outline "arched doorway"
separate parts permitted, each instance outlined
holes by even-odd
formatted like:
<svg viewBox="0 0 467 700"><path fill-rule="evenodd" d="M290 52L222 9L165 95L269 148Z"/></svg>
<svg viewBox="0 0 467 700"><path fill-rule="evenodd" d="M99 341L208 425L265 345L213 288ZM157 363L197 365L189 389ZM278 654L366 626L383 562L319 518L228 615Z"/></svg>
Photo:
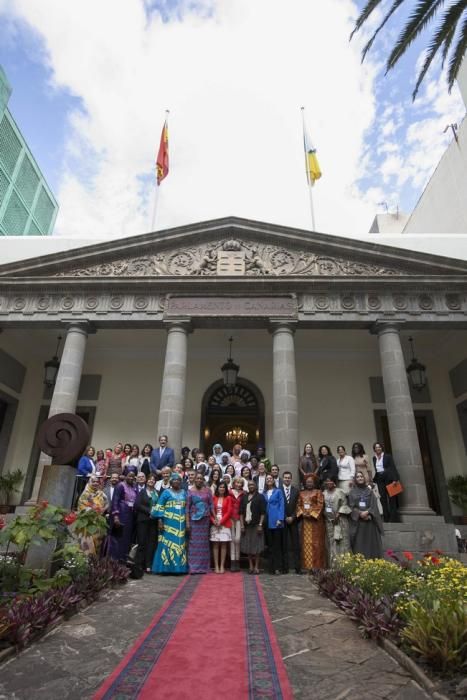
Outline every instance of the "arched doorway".
<svg viewBox="0 0 467 700"><path fill-rule="evenodd" d="M260 390L254 383L239 377L235 386L229 387L225 386L222 379L215 382L207 389L203 397L201 415L200 446L207 455L211 454L213 445L219 443L229 452L236 440L228 440L226 436L229 431L239 428L249 436L241 443L251 452L255 451L258 444L265 444L264 398Z"/></svg>

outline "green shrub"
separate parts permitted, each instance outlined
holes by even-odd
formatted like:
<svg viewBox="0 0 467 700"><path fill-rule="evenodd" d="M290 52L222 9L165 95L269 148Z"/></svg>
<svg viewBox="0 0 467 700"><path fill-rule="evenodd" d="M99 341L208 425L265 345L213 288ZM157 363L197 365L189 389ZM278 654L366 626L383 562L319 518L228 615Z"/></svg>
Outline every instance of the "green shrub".
<svg viewBox="0 0 467 700"><path fill-rule="evenodd" d="M336 567L345 577L352 584L359 587L365 592L377 598L387 595L391 596L401 591L404 587L407 576L406 570L394 563L381 559L366 559L361 555L346 554L337 558Z"/></svg>
<svg viewBox="0 0 467 700"><path fill-rule="evenodd" d="M404 617L406 624L401 633L402 638L408 645L411 651L420 656L435 670L444 674L467 669L467 621L466 604L462 599L441 600L430 592L425 590L424 595L419 594L418 599L409 601L404 608Z"/></svg>

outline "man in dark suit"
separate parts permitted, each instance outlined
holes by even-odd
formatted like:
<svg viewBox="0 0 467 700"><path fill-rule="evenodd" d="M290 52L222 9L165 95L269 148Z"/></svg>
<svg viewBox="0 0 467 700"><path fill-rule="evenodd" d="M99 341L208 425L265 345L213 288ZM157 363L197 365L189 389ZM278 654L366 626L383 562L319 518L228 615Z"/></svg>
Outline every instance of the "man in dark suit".
<svg viewBox="0 0 467 700"><path fill-rule="evenodd" d="M273 476L276 488L282 488L283 482L282 478L279 476L280 470L279 471L279 466L275 464L274 463L271 467L271 475Z"/></svg>
<svg viewBox="0 0 467 700"><path fill-rule="evenodd" d="M136 488L137 494L138 494L146 488L146 475L142 471L137 473L136 478Z"/></svg>
<svg viewBox="0 0 467 700"><path fill-rule="evenodd" d="M265 490L265 483L267 474L265 464L261 461L258 466L258 474L252 478L257 486L259 494L263 494Z"/></svg>
<svg viewBox="0 0 467 700"><path fill-rule="evenodd" d="M111 473L110 478L105 486L103 490L107 498L108 502L108 513L110 513L113 496L115 488L119 482L119 477L118 473Z"/></svg>
<svg viewBox="0 0 467 700"><path fill-rule="evenodd" d="M285 519L283 533L282 557L283 565L282 567L283 573L288 573L290 561L297 575L301 573L300 549L299 539L298 522L295 514L299 495L299 490L296 486L292 485L292 473L289 471L284 471L282 478L282 484L281 488L284 494L285 510Z"/></svg>
<svg viewBox="0 0 467 700"><path fill-rule="evenodd" d="M159 441L159 447L154 448L151 455L150 466L151 472L158 478L160 478L160 473L163 467L167 466L171 468L175 465L175 459L174 450L168 446L168 437L165 435L160 435L158 439Z"/></svg>

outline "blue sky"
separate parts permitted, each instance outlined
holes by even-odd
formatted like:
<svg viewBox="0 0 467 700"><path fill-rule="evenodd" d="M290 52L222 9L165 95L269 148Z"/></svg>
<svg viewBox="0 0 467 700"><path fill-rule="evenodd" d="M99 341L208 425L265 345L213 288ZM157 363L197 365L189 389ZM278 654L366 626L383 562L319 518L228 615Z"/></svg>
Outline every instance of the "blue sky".
<svg viewBox="0 0 467 700"><path fill-rule="evenodd" d="M13 88L10 109L61 206L56 232L63 235L125 235L144 232L150 224L153 187L151 174L165 108L170 106L171 171L162 188L158 227L231 214L307 227L309 216L300 149L299 106L303 104L324 175L314 189L319 230L338 233L350 225L356 233L367 233L373 214L389 209L410 212L453 134L442 134L447 123L460 121L465 111L456 87L450 97L438 70L432 71L415 104L411 98L418 44L389 76L383 77L384 54L403 20L397 16L362 67L358 58L363 37L347 43L358 5L348 0L327 0L328 5L292 0L285 23L279 0L215 0L154 2L139 0L102 0L98 9L89 1L42 0L41 11L29 0L0 0L0 61ZM310 21L311 53L305 45L304 21Z"/></svg>

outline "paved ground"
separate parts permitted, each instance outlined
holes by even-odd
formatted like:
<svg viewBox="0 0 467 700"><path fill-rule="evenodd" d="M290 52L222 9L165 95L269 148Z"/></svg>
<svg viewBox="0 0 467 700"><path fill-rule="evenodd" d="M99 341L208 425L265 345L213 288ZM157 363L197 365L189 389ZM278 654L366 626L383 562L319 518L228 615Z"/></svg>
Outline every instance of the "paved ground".
<svg viewBox="0 0 467 700"><path fill-rule="evenodd" d="M392 659L376 645L361 638L355 625L341 614L333 604L320 596L307 577L290 574L286 576L262 575L260 578L296 699L339 700L357 697L361 700L387 698L394 700L422 700L428 697ZM0 700L84 700L90 697L143 630L177 584L177 579L147 576L140 581L132 581L126 586L110 592L108 596L61 625L17 657L5 663L0 669Z"/></svg>

